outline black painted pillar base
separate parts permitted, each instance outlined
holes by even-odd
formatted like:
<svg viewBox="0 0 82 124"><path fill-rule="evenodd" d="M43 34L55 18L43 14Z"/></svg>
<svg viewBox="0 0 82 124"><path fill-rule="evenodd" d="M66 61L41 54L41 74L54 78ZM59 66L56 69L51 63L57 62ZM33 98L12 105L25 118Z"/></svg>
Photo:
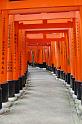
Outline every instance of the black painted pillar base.
<svg viewBox="0 0 82 124"><path fill-rule="evenodd" d="M82 104L82 82L80 87L81 93L81 106Z"/></svg>
<svg viewBox="0 0 82 124"><path fill-rule="evenodd" d="M48 70L51 71L51 67L49 66L48 65Z"/></svg>
<svg viewBox="0 0 82 124"><path fill-rule="evenodd" d="M50 66L50 71L52 72L53 71L53 67Z"/></svg>
<svg viewBox="0 0 82 124"><path fill-rule="evenodd" d="M71 74L70 77L70 86L74 92L74 87L75 79Z"/></svg>
<svg viewBox="0 0 82 124"><path fill-rule="evenodd" d="M43 66L43 64L38 64L38 67L42 68Z"/></svg>
<svg viewBox="0 0 82 124"><path fill-rule="evenodd" d="M26 75L24 75L24 82L26 85L26 79L27 79Z"/></svg>
<svg viewBox="0 0 82 124"><path fill-rule="evenodd" d="M43 68L44 67L42 62L40 69L41 68Z"/></svg>
<svg viewBox="0 0 82 124"><path fill-rule="evenodd" d="M28 62L29 65L32 65L32 63Z"/></svg>
<svg viewBox="0 0 82 124"><path fill-rule="evenodd" d="M14 83L15 81L15 94L18 94L20 90L20 84L19 80L15 80Z"/></svg>
<svg viewBox="0 0 82 124"><path fill-rule="evenodd" d="M38 67L38 63L36 63L36 67Z"/></svg>
<svg viewBox="0 0 82 124"><path fill-rule="evenodd" d="M47 64L47 69L49 72L49 66Z"/></svg>
<svg viewBox="0 0 82 124"><path fill-rule="evenodd" d="M70 73L67 73L67 84L70 84Z"/></svg>
<svg viewBox="0 0 82 124"><path fill-rule="evenodd" d="M13 81L8 81L9 87L9 97L14 97L15 93L15 82Z"/></svg>
<svg viewBox="0 0 82 124"><path fill-rule="evenodd" d="M41 68L41 64L38 64L39 68Z"/></svg>
<svg viewBox="0 0 82 124"><path fill-rule="evenodd" d="M67 82L67 74L65 74L65 82Z"/></svg>
<svg viewBox="0 0 82 124"><path fill-rule="evenodd" d="M49 70L49 66L47 64L47 70Z"/></svg>
<svg viewBox="0 0 82 124"><path fill-rule="evenodd" d="M74 94L77 95L77 81L75 79L74 84Z"/></svg>
<svg viewBox="0 0 82 124"><path fill-rule="evenodd" d="M77 99L81 100L81 82L77 81L77 85L76 83L77 87Z"/></svg>
<svg viewBox="0 0 82 124"><path fill-rule="evenodd" d="M48 65L48 70L51 71L51 67L49 66Z"/></svg>
<svg viewBox="0 0 82 124"><path fill-rule="evenodd" d="M63 80L65 80L65 72L63 70Z"/></svg>
<svg viewBox="0 0 82 124"><path fill-rule="evenodd" d="M22 76L22 86L25 87L26 81L25 76Z"/></svg>
<svg viewBox="0 0 82 124"><path fill-rule="evenodd" d="M20 86L20 90L22 90L23 86L22 81L22 77L20 77L18 81L19 81Z"/></svg>
<svg viewBox="0 0 82 124"><path fill-rule="evenodd" d="M52 71L52 67L47 65L46 68L46 70L51 71Z"/></svg>
<svg viewBox="0 0 82 124"><path fill-rule="evenodd" d="M39 64L37 64L37 67L39 67Z"/></svg>
<svg viewBox="0 0 82 124"><path fill-rule="evenodd" d="M41 65L40 68L43 68L43 64L43 63L39 65Z"/></svg>
<svg viewBox="0 0 82 124"><path fill-rule="evenodd" d="M56 67L53 68L54 74L56 74Z"/></svg>
<svg viewBox="0 0 82 124"><path fill-rule="evenodd" d="M63 79L63 72L64 71L60 70L60 78Z"/></svg>
<svg viewBox="0 0 82 124"><path fill-rule="evenodd" d="M4 103L8 101L8 95L9 87L7 81L5 84L1 84L2 92L2 102Z"/></svg>
<svg viewBox="0 0 82 124"><path fill-rule="evenodd" d="M27 75L26 71L24 75L25 83L26 84Z"/></svg>
<svg viewBox="0 0 82 124"><path fill-rule="evenodd" d="M72 89L72 77L73 77L70 73L70 86Z"/></svg>
<svg viewBox="0 0 82 124"><path fill-rule="evenodd" d="M74 92L74 85L75 79L76 78L72 77L72 89Z"/></svg>
<svg viewBox="0 0 82 124"><path fill-rule="evenodd" d="M43 62L43 68L46 68L46 62Z"/></svg>
<svg viewBox="0 0 82 124"><path fill-rule="evenodd" d="M61 70L57 69L57 78L60 78L60 71Z"/></svg>
<svg viewBox="0 0 82 124"><path fill-rule="evenodd" d="M2 109L2 88L0 86L0 109Z"/></svg>
<svg viewBox="0 0 82 124"><path fill-rule="evenodd" d="M57 68L55 68L55 73L57 77Z"/></svg>
<svg viewBox="0 0 82 124"><path fill-rule="evenodd" d="M54 64L52 64L52 72L54 72Z"/></svg>
<svg viewBox="0 0 82 124"><path fill-rule="evenodd" d="M52 67L50 65L49 67L49 71L52 71Z"/></svg>
<svg viewBox="0 0 82 124"><path fill-rule="evenodd" d="M48 70L48 65L46 65L46 70Z"/></svg>

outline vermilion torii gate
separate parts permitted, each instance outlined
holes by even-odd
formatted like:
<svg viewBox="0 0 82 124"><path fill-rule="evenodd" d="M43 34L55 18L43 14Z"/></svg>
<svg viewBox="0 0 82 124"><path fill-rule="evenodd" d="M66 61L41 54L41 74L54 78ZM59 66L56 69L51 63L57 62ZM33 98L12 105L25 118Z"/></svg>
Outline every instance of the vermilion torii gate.
<svg viewBox="0 0 82 124"><path fill-rule="evenodd" d="M45 28L43 29L50 28L72 28L73 26L73 22L70 21L66 23L50 23L36 24L21 24L23 23L19 24L19 29L41 29Z"/></svg>
<svg viewBox="0 0 82 124"><path fill-rule="evenodd" d="M58 0L51 1L53 0L47 1L49 0L40 0L42 1L35 0L35 3L33 0L29 1L28 0L22 1L17 1L1 0L0 3L0 56L0 81L2 92L2 94L0 91L0 94L2 101L0 99L0 108L2 108L2 102L7 102L9 98L14 97L16 93L18 94L25 84L26 75L27 73L27 62L28 58L27 53L28 49L33 49L35 52L35 57L37 54L35 49L39 46L38 51L39 49L41 59L39 59L38 63L44 62L45 61L47 65L48 69L53 68L57 71L57 76L62 78L68 82L71 86L77 96L78 99L81 99L82 93L81 94L82 82L82 34L81 36L82 28L82 0L76 0L72 1L70 0L68 1L64 0L56 1ZM26 34L35 34L35 33L39 34L40 33L47 34L51 33L55 33L53 38L47 38L46 40L45 36L41 39L26 39ZM62 34L60 33L64 33L64 37L62 38L57 34ZM42 54L44 59L42 62ZM71 77L71 81L69 80Z"/></svg>

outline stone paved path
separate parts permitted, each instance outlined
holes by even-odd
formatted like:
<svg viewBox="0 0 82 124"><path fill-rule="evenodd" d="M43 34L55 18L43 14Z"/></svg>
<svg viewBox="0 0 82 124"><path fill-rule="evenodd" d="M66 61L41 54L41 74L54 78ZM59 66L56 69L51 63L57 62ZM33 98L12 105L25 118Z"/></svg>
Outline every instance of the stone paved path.
<svg viewBox="0 0 82 124"><path fill-rule="evenodd" d="M25 94L22 98L15 102L15 106L14 104L10 109L10 112L5 114L6 115L0 115L0 124L80 124L80 123L74 109L73 104L67 89L66 88L63 83L63 82L56 79L55 80L55 76L54 76L50 73L45 70L36 68L29 67L29 70L31 74L31 83L30 81L29 86L27 89Z"/></svg>

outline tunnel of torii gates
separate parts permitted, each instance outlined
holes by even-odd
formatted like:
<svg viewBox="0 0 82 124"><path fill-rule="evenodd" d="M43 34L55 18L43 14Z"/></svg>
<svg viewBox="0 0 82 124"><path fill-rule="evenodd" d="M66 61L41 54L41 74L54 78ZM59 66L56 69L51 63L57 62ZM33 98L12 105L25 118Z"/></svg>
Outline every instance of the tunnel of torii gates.
<svg viewBox="0 0 82 124"><path fill-rule="evenodd" d="M70 86L74 92L78 99L82 101L82 0L67 1L65 0L48 0L34 0L16 1L0 0L0 110L2 107L2 103L4 103L8 101L8 99L13 97L20 92L25 85L27 76L28 74L28 64L41 67L41 68L45 68L50 71L53 71L57 76L57 77L62 79L66 81Z"/></svg>

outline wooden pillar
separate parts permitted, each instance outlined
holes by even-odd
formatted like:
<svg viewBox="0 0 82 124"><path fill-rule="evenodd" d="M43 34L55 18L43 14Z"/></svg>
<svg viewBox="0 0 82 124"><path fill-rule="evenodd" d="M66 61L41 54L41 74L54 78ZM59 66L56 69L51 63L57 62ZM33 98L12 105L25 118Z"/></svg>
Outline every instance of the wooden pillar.
<svg viewBox="0 0 82 124"><path fill-rule="evenodd" d="M49 58L48 56L48 62L49 70L51 71L52 64L51 57L51 46L48 46L48 54Z"/></svg>
<svg viewBox="0 0 82 124"><path fill-rule="evenodd" d="M25 82L26 76L25 78L26 74L27 65L26 54L26 43L25 36L26 38L25 33L25 31L23 30L19 30L19 41L18 39L19 43L18 41L19 55L19 74L20 86L21 90L24 85L25 87L26 80ZM21 80L22 80L22 81L21 82Z"/></svg>
<svg viewBox="0 0 82 124"><path fill-rule="evenodd" d="M13 50L14 35L14 15L9 15L9 19L8 30L8 38L7 51L7 81L9 85L9 97L14 97L15 91L15 84L13 78L13 61L12 56L13 58L13 53L12 48Z"/></svg>
<svg viewBox="0 0 82 124"><path fill-rule="evenodd" d="M41 68L42 66L42 62L43 64L42 59L42 46L38 46L38 63Z"/></svg>
<svg viewBox="0 0 82 124"><path fill-rule="evenodd" d="M48 66L49 56L49 46L45 46L45 50L46 58L45 57L46 61L46 67L48 70Z"/></svg>
<svg viewBox="0 0 82 124"><path fill-rule="evenodd" d="M64 61L65 59L65 80L69 85L70 83L70 75L71 77L70 73L71 75L70 70L70 57L69 44L68 32L64 33L65 36L64 47L65 51L64 49L65 58ZM64 65L63 64L63 66L64 66Z"/></svg>
<svg viewBox="0 0 82 124"><path fill-rule="evenodd" d="M61 67L60 76L60 78L64 79L65 75L64 68L64 46L63 48L64 41L61 41L60 44L60 60L61 64L60 62Z"/></svg>
<svg viewBox="0 0 82 124"><path fill-rule="evenodd" d="M74 18L72 19L73 23L73 28L69 29L69 41L70 55L70 68L72 83L72 88L74 91L75 95L77 95L77 84L78 80L77 82L78 77L78 73L79 65L78 66L79 59L79 55L81 57L79 53L78 55L78 51L80 54L81 50L80 52L78 48L78 43L79 43L77 39L77 35L78 36L76 32L77 32L76 29L77 31L76 26L76 19Z"/></svg>
<svg viewBox="0 0 82 124"><path fill-rule="evenodd" d="M43 68L46 68L46 49L44 45L43 48Z"/></svg>
<svg viewBox="0 0 82 124"><path fill-rule="evenodd" d="M58 71L58 73L61 67L60 66L60 41L56 41L55 44L55 50L56 62L56 68Z"/></svg>
<svg viewBox="0 0 82 124"><path fill-rule="evenodd" d="M51 41L51 65L53 69L54 65L54 56L55 58L54 53L54 43L55 42Z"/></svg>
<svg viewBox="0 0 82 124"><path fill-rule="evenodd" d="M81 64L79 72L79 76L80 78L79 79L82 83L82 5L80 8L80 38L78 46L80 55L80 66ZM79 47L79 45L80 45L80 46Z"/></svg>
<svg viewBox="0 0 82 124"><path fill-rule="evenodd" d="M82 6L80 6L80 12L76 12L76 32L77 46L77 57L78 61L77 62L78 66L77 64L77 72L78 76L77 74L77 79L75 83L77 84L75 84L76 88L75 86L77 92L76 92L78 100L79 99L81 99L81 105L82 103Z"/></svg>
<svg viewBox="0 0 82 124"><path fill-rule="evenodd" d="M76 59L77 63L77 67L76 65L77 69L76 80L79 80L80 82L81 78L81 48L80 35L80 16L79 12L76 12L76 17L75 21L76 31L75 29L76 33L76 39L77 53L77 57Z"/></svg>
<svg viewBox="0 0 82 124"><path fill-rule="evenodd" d="M23 86L25 86L26 80L25 76L26 74L26 45L25 34L25 30L22 30L22 41L21 48L22 46L21 50L22 54L21 58L22 60L21 59L22 65L21 63L22 68L21 69L21 73L23 80Z"/></svg>
<svg viewBox="0 0 82 124"><path fill-rule="evenodd" d="M47 59L48 54L47 47L46 45L45 47L45 54L46 54L45 58L46 66L48 64Z"/></svg>
<svg viewBox="0 0 82 124"><path fill-rule="evenodd" d="M54 41L53 44L53 59L54 69L54 73L56 73L56 59L55 46L55 42L57 41Z"/></svg>
<svg viewBox="0 0 82 124"><path fill-rule="evenodd" d="M70 65L71 69L70 67L71 71L71 74L75 79L76 75L76 56L77 58L76 53L76 40L75 27L75 19L73 19L73 28L69 29L69 44L70 48L69 46L70 50Z"/></svg>
<svg viewBox="0 0 82 124"><path fill-rule="evenodd" d="M6 10L2 10L4 11L1 11L0 16L0 82L2 89L2 102L7 102L8 100L8 89L7 74L7 50L8 36L8 12Z"/></svg>
<svg viewBox="0 0 82 124"><path fill-rule="evenodd" d="M18 58L19 64L19 69L18 67L19 71L19 79L20 89L21 91L23 87L22 80L21 70L22 68L22 62L21 57L22 59L22 53L21 49L22 45L22 31L23 30L19 29L18 38L18 46L19 54Z"/></svg>
<svg viewBox="0 0 82 124"><path fill-rule="evenodd" d="M19 65L18 61L19 63L18 58L19 54L18 47L18 35L19 27L18 29L19 22L15 21L14 24L14 34L13 47L12 52L13 50L13 78L15 85L15 92L16 94L19 93L20 86L19 83L19 79L18 81L19 77Z"/></svg>
<svg viewBox="0 0 82 124"><path fill-rule="evenodd" d="M66 47L65 40L61 41L60 42L60 64L61 68L59 69L61 69L60 73L60 77L64 79L65 80L66 67L66 52L65 54L66 50Z"/></svg>

